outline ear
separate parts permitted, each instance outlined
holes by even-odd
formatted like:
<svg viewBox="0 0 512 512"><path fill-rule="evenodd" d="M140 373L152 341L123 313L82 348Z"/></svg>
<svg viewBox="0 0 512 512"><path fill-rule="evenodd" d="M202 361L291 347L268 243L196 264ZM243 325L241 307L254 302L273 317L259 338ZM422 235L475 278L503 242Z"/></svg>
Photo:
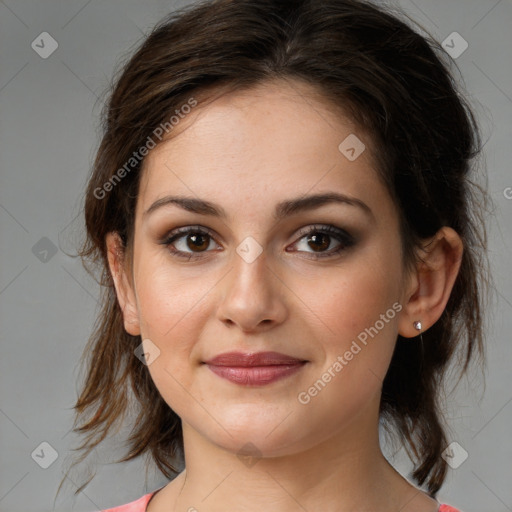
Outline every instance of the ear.
<svg viewBox="0 0 512 512"><path fill-rule="evenodd" d="M417 265L416 270L410 275L405 297L403 302L404 306L399 320L398 331L401 336L409 338L417 336L433 325L441 316L448 301L461 265L463 250L463 243L456 231L444 225L436 234L421 250L421 259ZM416 330L413 324L416 321L420 321L422 325L421 331Z"/></svg>
<svg viewBox="0 0 512 512"><path fill-rule="evenodd" d="M109 232L106 237L106 241L108 260L110 270L114 283L119 304L123 313L124 325L125 330L130 334L136 336L141 334L136 297L130 278L130 272L125 260L125 251L120 236L115 232Z"/></svg>

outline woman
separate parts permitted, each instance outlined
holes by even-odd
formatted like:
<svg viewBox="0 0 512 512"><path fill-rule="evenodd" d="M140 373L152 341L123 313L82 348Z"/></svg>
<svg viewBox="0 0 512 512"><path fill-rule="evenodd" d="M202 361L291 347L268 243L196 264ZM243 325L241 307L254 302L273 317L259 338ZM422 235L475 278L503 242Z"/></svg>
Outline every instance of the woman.
<svg viewBox="0 0 512 512"><path fill-rule="evenodd" d="M447 473L447 440L439 393L449 364L456 360L464 373L474 355L483 351L481 319L486 230L476 214L481 207L471 180L472 159L480 150L478 130L470 109L459 93L438 46L383 9L359 0L216 0L173 13L156 27L121 71L105 111L104 133L85 197L87 239L80 254L99 265L105 287L103 310L87 349L88 374L76 407L85 458L136 406L126 461L148 452L163 473L172 479L181 456L186 467L168 485L114 511L275 510L445 512L457 510L435 499ZM379 438L379 425L401 440L414 462L413 483L402 477L384 457Z"/></svg>

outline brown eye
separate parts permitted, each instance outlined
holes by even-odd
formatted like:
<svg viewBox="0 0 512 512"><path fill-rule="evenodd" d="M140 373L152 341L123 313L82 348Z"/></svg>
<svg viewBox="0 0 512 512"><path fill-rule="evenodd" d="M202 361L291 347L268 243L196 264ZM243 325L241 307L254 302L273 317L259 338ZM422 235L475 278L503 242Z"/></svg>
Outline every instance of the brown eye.
<svg viewBox="0 0 512 512"><path fill-rule="evenodd" d="M337 255L346 249L354 245L355 241L354 237L345 231L330 225L324 226L318 226L316 225L303 230L298 234L302 237L293 246L298 252L313 254L313 258L331 257Z"/></svg>
<svg viewBox="0 0 512 512"><path fill-rule="evenodd" d="M187 227L177 229L168 234L160 243L168 248L173 255L190 260L196 257L202 257L202 253L207 253L209 248L215 246L213 234L204 228L198 227Z"/></svg>
<svg viewBox="0 0 512 512"><path fill-rule="evenodd" d="M355 244L355 238L342 229L327 225L329 226L312 226L300 232L301 238L293 246L298 252L310 254L312 258L333 257ZM206 229L199 226L175 229L159 242L166 247L173 256L190 260L203 257L203 253L212 252L208 249L215 248L215 239L213 233Z"/></svg>
<svg viewBox="0 0 512 512"><path fill-rule="evenodd" d="M308 243L313 250L321 252L329 248L330 244L330 236L323 233L315 234L308 236Z"/></svg>
<svg viewBox="0 0 512 512"><path fill-rule="evenodd" d="M195 251L196 249L200 252L208 248L209 244L209 235L200 233L201 234L192 234L186 235L186 239L187 247Z"/></svg>

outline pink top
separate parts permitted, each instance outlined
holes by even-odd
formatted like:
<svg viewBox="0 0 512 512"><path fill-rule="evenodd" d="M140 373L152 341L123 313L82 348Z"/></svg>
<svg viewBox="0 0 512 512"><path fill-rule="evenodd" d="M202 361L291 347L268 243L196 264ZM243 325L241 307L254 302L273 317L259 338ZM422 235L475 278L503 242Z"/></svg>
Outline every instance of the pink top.
<svg viewBox="0 0 512 512"><path fill-rule="evenodd" d="M111 508L101 512L146 512L146 508L151 498L156 492L149 493L143 496L137 500L127 504L117 507ZM462 512L455 508L445 504L441 504L437 512Z"/></svg>

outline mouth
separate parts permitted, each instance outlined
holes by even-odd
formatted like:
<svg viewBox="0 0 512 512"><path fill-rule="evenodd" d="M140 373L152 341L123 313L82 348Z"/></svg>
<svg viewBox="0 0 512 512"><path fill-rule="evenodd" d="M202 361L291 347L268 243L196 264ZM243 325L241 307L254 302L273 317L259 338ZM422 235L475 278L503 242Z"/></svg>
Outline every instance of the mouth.
<svg viewBox="0 0 512 512"><path fill-rule="evenodd" d="M308 362L288 355L275 352L244 353L238 352L231 352L219 355L209 360L204 362L213 373L236 384L248 386L262 386L282 379L292 375L299 371Z"/></svg>

